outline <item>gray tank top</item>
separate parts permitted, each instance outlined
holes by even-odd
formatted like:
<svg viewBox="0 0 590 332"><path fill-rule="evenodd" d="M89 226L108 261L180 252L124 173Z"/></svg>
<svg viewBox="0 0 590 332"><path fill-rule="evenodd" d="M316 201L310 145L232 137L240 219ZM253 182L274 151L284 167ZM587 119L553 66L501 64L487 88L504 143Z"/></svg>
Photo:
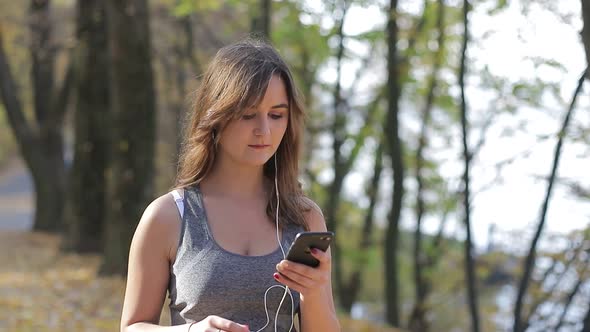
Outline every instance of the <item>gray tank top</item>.
<svg viewBox="0 0 590 332"><path fill-rule="evenodd" d="M184 197L179 207L183 205L184 211L180 211L182 218L178 248L175 262L171 265L169 287L171 323L177 325L201 320L210 315L217 315L241 324L248 324L251 331L257 331L267 323L264 301L265 292L271 286L281 284L274 280L273 275L276 271L276 266L283 258L280 248L269 254L261 256L245 256L230 252L224 249L215 241L209 228L201 193L197 185L184 189ZM284 292L284 288L274 287L267 293L267 304L270 322L263 331L274 331L274 317ZM279 331L288 331L291 324L291 301L288 294L282 305L278 320ZM282 233L282 245L286 252L298 232L302 231L302 227L290 225ZM299 294L292 289L295 313L299 306Z"/></svg>

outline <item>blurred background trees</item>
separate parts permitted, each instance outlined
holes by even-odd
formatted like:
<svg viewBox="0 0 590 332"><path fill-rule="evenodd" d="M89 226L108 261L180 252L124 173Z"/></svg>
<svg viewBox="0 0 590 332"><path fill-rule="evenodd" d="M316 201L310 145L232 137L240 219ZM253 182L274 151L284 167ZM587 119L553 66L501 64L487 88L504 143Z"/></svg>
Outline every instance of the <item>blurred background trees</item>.
<svg viewBox="0 0 590 332"><path fill-rule="evenodd" d="M527 23L547 16L582 33L573 47L589 49L588 2L573 0L562 2L535 0L423 0L327 0L307 1L235 0L15 1L0 0L0 168L13 158L22 158L34 184L35 204L33 231L51 232L62 237L62 251L102 254L101 274L124 275L130 240L141 213L151 199L169 190L174 177L184 117L206 63L221 46L252 34L272 41L290 65L305 100L308 116L301 179L307 193L322 206L328 227L339 235L333 248L334 290L340 314L415 331L496 331L590 330L589 222L562 233L546 230L548 218L559 224L559 215L549 213L554 191L569 200L589 201L590 179L570 167L590 155L590 116L573 110L589 106L584 90L588 53L571 54L581 66L572 77L569 66L543 52L518 58L503 72L491 67L485 57L496 35L502 33L500 19L509 16ZM541 151L544 169L531 173L543 187L518 207L540 215L528 227L514 231L489 224L495 220L478 212L504 209L506 202L485 195L504 185L511 168ZM569 155L561 164L569 167L560 173L560 159L568 145L576 148L576 159ZM505 154L506 146L529 142L528 147ZM523 42L532 36L516 31Z"/></svg>

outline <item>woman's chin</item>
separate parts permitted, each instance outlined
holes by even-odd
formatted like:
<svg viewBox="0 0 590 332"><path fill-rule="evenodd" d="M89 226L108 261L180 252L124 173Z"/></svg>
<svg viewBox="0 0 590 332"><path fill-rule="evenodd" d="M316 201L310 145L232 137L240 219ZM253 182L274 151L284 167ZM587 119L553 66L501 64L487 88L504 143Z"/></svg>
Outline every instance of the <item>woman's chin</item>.
<svg viewBox="0 0 590 332"><path fill-rule="evenodd" d="M255 158L253 157L243 160L243 164L253 167L261 167L265 165L271 158L266 158L261 156Z"/></svg>
<svg viewBox="0 0 590 332"><path fill-rule="evenodd" d="M266 163L272 158L272 154L268 153L256 153L254 154L249 154L244 158L244 162L249 164L253 166L262 166Z"/></svg>

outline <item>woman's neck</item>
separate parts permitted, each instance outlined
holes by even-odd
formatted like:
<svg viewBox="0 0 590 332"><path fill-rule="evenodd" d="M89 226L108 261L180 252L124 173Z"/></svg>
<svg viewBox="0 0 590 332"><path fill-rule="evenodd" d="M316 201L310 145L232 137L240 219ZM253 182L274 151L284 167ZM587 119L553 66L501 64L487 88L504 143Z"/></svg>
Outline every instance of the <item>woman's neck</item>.
<svg viewBox="0 0 590 332"><path fill-rule="evenodd" d="M201 187L205 187L205 190L212 194L220 194L237 198L251 198L257 196L266 195L265 184L265 180L262 166L256 167L237 165L228 161L218 160L210 172L201 183Z"/></svg>

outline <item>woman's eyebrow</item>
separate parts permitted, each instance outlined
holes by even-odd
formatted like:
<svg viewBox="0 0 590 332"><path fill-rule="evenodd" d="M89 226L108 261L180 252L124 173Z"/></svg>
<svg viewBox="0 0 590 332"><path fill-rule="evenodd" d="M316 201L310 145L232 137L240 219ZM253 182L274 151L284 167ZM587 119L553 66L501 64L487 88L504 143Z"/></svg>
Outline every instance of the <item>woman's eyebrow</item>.
<svg viewBox="0 0 590 332"><path fill-rule="evenodd" d="M271 107L271 109L285 108L287 109L289 108L288 104L282 103L280 104L278 104Z"/></svg>

